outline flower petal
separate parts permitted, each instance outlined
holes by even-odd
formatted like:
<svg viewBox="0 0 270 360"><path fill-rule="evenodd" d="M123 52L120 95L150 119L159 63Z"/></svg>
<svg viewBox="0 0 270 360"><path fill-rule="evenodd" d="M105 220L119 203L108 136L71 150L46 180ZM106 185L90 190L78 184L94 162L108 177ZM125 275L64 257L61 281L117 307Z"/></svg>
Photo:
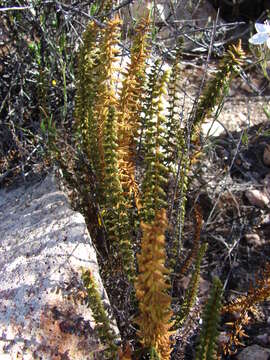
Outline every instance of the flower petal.
<svg viewBox="0 0 270 360"><path fill-rule="evenodd" d="M260 32L262 33L258 33L252 36L249 40L250 43L254 45L262 44L266 42L269 37L269 34L265 32Z"/></svg>
<svg viewBox="0 0 270 360"><path fill-rule="evenodd" d="M269 29L269 25L267 24L259 23L255 23L255 27L256 31L260 33L263 32L267 32Z"/></svg>

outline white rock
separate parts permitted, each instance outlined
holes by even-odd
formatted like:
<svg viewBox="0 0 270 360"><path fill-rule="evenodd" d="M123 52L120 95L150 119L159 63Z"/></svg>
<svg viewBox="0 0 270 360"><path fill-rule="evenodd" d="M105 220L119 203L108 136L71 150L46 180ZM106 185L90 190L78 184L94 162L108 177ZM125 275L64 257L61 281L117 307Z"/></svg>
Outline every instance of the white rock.
<svg viewBox="0 0 270 360"><path fill-rule="evenodd" d="M155 22L163 22L163 27L158 33L158 39L159 45L164 44L170 48L175 46L175 28L188 24L194 25L202 28L213 23L217 16L216 11L213 6L206 1L202 1L198 7L198 1L192 0L179 0L175 1L161 0L155 0L155 11L153 11L153 2L149 0L141 0L139 1L134 1L127 7L123 7L121 10L121 17L123 21L124 28L127 29L134 20L138 20L143 17L151 10L155 17ZM194 47L194 42L184 40L189 44L189 46ZM218 20L218 24L222 24L222 20L219 16ZM171 22L173 21L176 23L168 25L167 21ZM207 51L204 46L203 51Z"/></svg>
<svg viewBox="0 0 270 360"><path fill-rule="evenodd" d="M224 131L224 127L222 126L220 122L214 120L212 121L207 121L202 124L202 131L205 137L206 136L217 136L221 135Z"/></svg>
<svg viewBox="0 0 270 360"><path fill-rule="evenodd" d="M0 189L0 359L12 360L21 358L25 360L39 358L46 360L65 358L75 360L90 359L90 355L99 345L93 329L95 324L90 310L84 305L75 305L73 301L62 297L63 292L80 295L76 287L80 282L80 267L88 268L92 270L104 298L107 299L98 271L98 266L95 251L85 224L83 216L69 207L66 196L58 189L54 176L48 176L43 182L35 184L27 188L23 186L10 192ZM58 287L61 291L56 293Z"/></svg>

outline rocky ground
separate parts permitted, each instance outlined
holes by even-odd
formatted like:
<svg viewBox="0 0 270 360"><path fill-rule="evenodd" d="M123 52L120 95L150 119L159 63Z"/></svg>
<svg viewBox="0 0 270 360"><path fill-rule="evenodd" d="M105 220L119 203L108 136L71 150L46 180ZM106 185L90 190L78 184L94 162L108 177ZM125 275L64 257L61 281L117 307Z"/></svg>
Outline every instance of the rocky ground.
<svg viewBox="0 0 270 360"><path fill-rule="evenodd" d="M206 139L204 152L194 173L194 177L189 194L188 214L185 226L184 253L191 245L190 234L194 226L193 221L193 202L198 202L202 209L204 223L202 233L202 239L208 242L209 246L205 261L202 267L201 292L207 293L209 289L209 282L214 275L219 275L224 285L224 301L230 301L245 294L258 284L258 278L263 271L268 272L265 276L265 287L269 289L269 270L267 266L270 253L270 213L270 139L269 135L270 123L265 113L264 108L269 106L269 86L267 81L262 77L259 68L248 74L249 80L238 78L234 80L219 117L212 123L213 119L203 126L203 131ZM256 311L247 312L248 319L247 325L243 327L246 336L239 337L242 345L231 347L232 352L223 358L252 359L268 359L270 340L270 301L263 301L256 307ZM202 70L191 65L185 71L190 96L195 93L199 85L198 79L202 79ZM229 327L226 322L235 322L240 314L231 314L232 318L222 317L221 335L218 342L222 348L228 339ZM191 345L187 347L185 354L175 358L194 358L194 344L191 340ZM182 283L180 287L186 286Z"/></svg>

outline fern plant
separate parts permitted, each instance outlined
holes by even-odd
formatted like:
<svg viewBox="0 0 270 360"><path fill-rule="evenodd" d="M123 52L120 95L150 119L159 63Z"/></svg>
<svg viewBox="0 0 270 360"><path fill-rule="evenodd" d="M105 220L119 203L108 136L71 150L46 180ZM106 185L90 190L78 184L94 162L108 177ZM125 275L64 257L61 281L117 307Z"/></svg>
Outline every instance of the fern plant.
<svg viewBox="0 0 270 360"><path fill-rule="evenodd" d="M200 245L200 234L202 226L202 218L200 210L196 207L195 214L196 221L193 247L187 259L181 259L182 269L178 275L182 276L195 263L195 268L180 311L177 315L173 316L172 298L169 293L171 272L164 264L169 264L174 270L179 262L179 244L176 240L183 228L185 213L186 195L193 154L190 150L190 145L199 127L222 97L218 92L215 99L208 97L216 88L228 86L231 75L235 73L244 56L240 47L231 47L221 65L220 70L202 95L192 121L183 121L179 113L178 82L180 78L179 55L174 63L172 73L163 69L159 60L155 61L149 72L146 68L150 53L148 44L149 16L141 20L137 26L132 45L130 61L124 71L119 71L120 45L120 22L117 18L105 21L104 28L100 28L94 23L89 24L83 37L84 43L80 50L78 66L78 87L75 110L78 147L88 159L95 175L98 205L106 239L110 250L110 268L106 277L110 280L110 273L119 268L119 273L126 281L125 289L129 286L135 291L137 300L130 304L130 311L138 314L134 322L138 328L136 332L141 346L140 351L153 359L169 359L172 349L174 329L182 328L194 304L197 293L201 261L206 250L206 244ZM204 314L204 323L197 355L198 359L204 358L211 359L215 351L216 329L220 307L221 285L215 278L212 292ZM166 213L169 207L168 200L168 179L171 174L174 181L174 201L179 197L179 204L169 209L177 228L181 227L173 241L172 249L168 251L174 262L168 261L166 251L166 234L171 232ZM143 158L138 177L135 160L139 153ZM130 347L119 352L123 358L132 358ZM142 226L133 228L135 213L138 213ZM88 276L84 275L85 285L89 290L92 286ZM164 108L164 98L169 97L169 109Z"/></svg>
<svg viewBox="0 0 270 360"><path fill-rule="evenodd" d="M107 22L105 29L99 29L95 23L90 23L84 34L84 44L80 51L78 71L78 86L79 90L77 94L76 111L78 138L85 153L89 159L96 177L99 206L102 214L106 233L110 242L109 246L112 254L112 264L120 263L123 270L130 280L134 277L134 256L131 249L129 211L130 205L123 188L121 163L119 159L118 123L119 115L119 101L116 90L117 86L116 74L118 70L116 64L119 53L119 33L120 20L116 18Z"/></svg>

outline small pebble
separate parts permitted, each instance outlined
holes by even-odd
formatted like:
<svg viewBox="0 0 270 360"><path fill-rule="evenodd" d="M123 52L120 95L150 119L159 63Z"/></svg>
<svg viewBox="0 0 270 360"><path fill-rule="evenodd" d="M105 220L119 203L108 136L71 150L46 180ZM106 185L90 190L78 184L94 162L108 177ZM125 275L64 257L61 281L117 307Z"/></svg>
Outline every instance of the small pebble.
<svg viewBox="0 0 270 360"><path fill-rule="evenodd" d="M238 115L239 119L243 122L245 122L247 120L247 116L243 113L241 111Z"/></svg>
<svg viewBox="0 0 270 360"><path fill-rule="evenodd" d="M269 205L269 199L267 195L264 192L257 189L250 189L245 192L245 196L246 196L250 204L258 207L263 209Z"/></svg>
<svg viewBox="0 0 270 360"><path fill-rule="evenodd" d="M229 336L226 332L221 332L218 337L218 343L221 345L225 343L229 342L230 337Z"/></svg>
<svg viewBox="0 0 270 360"><path fill-rule="evenodd" d="M267 144L264 149L263 157L263 161L266 166L270 166L270 145Z"/></svg>
<svg viewBox="0 0 270 360"><path fill-rule="evenodd" d="M251 246L258 246L262 245L262 242L259 235L255 233L249 233L251 234L246 234L245 237L247 244Z"/></svg>
<svg viewBox="0 0 270 360"><path fill-rule="evenodd" d="M266 332L265 334L261 334L256 337L257 342L261 345L267 345L269 342L269 336Z"/></svg>

